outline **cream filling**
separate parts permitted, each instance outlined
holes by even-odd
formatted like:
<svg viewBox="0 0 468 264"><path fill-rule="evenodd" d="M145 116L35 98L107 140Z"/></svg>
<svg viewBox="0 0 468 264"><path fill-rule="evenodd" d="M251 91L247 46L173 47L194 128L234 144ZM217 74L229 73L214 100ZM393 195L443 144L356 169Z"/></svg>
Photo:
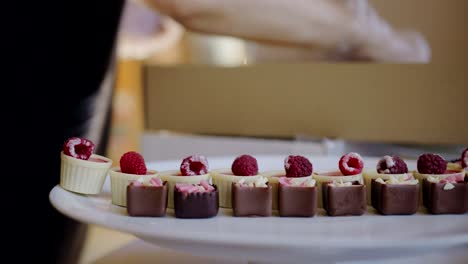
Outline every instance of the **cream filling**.
<svg viewBox="0 0 468 264"><path fill-rule="evenodd" d="M388 179L385 180L381 178L377 178L376 181L382 184L390 184L409 185L415 185L419 183L419 181L415 179L409 179L406 177L389 175Z"/></svg>
<svg viewBox="0 0 468 264"><path fill-rule="evenodd" d="M336 187L348 187L353 185L353 183L351 182L343 182L343 181L342 179L335 181L334 181L327 186Z"/></svg>
<svg viewBox="0 0 468 264"><path fill-rule="evenodd" d="M268 179L265 177L261 176L257 178L252 182L250 182L246 183L245 178L241 178L236 184L239 186L248 187L267 188L268 187L267 182L268 184Z"/></svg>

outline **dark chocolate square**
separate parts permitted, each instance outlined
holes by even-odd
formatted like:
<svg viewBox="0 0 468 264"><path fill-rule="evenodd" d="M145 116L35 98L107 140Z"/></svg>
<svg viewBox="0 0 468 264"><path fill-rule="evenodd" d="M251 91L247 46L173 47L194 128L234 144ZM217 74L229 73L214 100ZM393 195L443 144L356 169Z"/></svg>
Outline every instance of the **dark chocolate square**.
<svg viewBox="0 0 468 264"><path fill-rule="evenodd" d="M127 185L127 211L130 216L136 216L159 217L166 215L167 201L167 182L164 182L163 186L158 187L152 186L135 186L132 184Z"/></svg>
<svg viewBox="0 0 468 264"><path fill-rule="evenodd" d="M373 179L371 183L371 197L372 205L380 214L387 215L409 215L414 214L417 212L419 205L419 184L414 185L394 184L383 184L378 182Z"/></svg>
<svg viewBox="0 0 468 264"><path fill-rule="evenodd" d="M236 183L232 183L232 197L232 201L233 215L238 217L243 216L272 216L272 186L268 184L268 188L254 187L239 187Z"/></svg>
<svg viewBox="0 0 468 264"><path fill-rule="evenodd" d="M357 216L361 215L365 213L367 209L366 192L366 186L356 181L352 186L342 187L335 187L329 186L331 182L323 183L322 188L322 196L324 208L329 216Z"/></svg>
<svg viewBox="0 0 468 264"><path fill-rule="evenodd" d="M219 206L219 195L218 190L216 185L212 186L216 189L210 192L196 193L192 193L188 194L181 192L176 188L174 188L174 210L176 218L208 218L216 216L218 214Z"/></svg>
<svg viewBox="0 0 468 264"><path fill-rule="evenodd" d="M311 217L316 214L317 204L317 187L295 187L285 186L279 183L278 188L278 203L279 215L283 217Z"/></svg>
<svg viewBox="0 0 468 264"><path fill-rule="evenodd" d="M435 183L427 181L427 179L423 179L423 192L424 206L428 209L429 213L434 214L463 214L468 212L468 183L464 182L453 184L455 188L451 190L444 190L445 183Z"/></svg>

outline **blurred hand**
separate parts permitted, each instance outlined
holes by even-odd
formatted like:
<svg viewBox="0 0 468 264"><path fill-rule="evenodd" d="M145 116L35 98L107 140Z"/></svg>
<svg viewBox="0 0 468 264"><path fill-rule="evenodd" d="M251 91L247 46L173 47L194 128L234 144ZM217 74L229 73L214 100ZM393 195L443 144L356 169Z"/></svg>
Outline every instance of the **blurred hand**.
<svg viewBox="0 0 468 264"><path fill-rule="evenodd" d="M409 62L427 62L430 58L430 49L424 38L416 32L400 32L393 29L369 4L367 0L140 0L157 10L170 16L190 30L198 32L233 36L256 41L276 44L318 48L331 53L345 57L378 61Z"/></svg>

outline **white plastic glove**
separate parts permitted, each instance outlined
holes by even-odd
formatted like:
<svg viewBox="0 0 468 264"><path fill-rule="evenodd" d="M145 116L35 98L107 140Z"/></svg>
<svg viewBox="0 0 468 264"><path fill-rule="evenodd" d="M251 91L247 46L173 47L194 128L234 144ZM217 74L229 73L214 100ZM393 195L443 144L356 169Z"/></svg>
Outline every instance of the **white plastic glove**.
<svg viewBox="0 0 468 264"><path fill-rule="evenodd" d="M369 4L367 0L140 0L157 10L170 16L190 30L198 32L232 36L265 43L296 46L319 49L344 59L360 59L385 62L409 62L424 63L430 61L430 49L425 39L418 32L400 32L393 29Z"/></svg>

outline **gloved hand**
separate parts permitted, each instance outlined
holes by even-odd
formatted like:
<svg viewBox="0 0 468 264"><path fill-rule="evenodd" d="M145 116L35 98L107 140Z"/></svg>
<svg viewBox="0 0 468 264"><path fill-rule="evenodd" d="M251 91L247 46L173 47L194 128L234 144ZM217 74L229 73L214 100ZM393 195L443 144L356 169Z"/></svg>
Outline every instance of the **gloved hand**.
<svg viewBox="0 0 468 264"><path fill-rule="evenodd" d="M319 49L337 57L386 62L428 62L430 58L430 48L422 35L416 32L397 31L386 22L366 0L139 0L161 12L170 16L190 30L198 32L232 36L265 43L297 46L303 48Z"/></svg>

